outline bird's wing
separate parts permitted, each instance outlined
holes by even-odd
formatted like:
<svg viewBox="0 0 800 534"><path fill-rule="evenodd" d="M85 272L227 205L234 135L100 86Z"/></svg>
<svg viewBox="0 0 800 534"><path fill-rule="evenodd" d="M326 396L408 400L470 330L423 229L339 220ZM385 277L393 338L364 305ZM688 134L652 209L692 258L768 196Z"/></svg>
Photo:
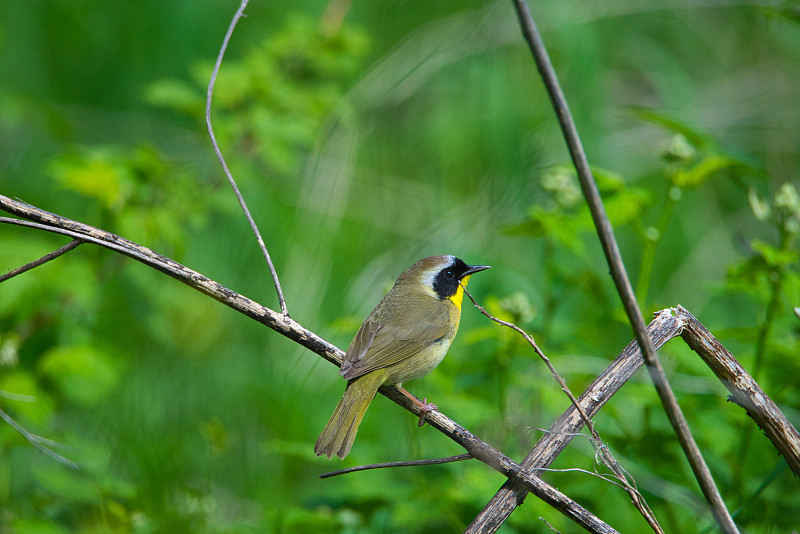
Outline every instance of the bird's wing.
<svg viewBox="0 0 800 534"><path fill-rule="evenodd" d="M440 341L451 332L448 307L449 302L444 301L441 306L435 306L423 317L418 317L413 322L400 317L370 316L360 328L348 350L340 374L347 379L355 378L371 371L398 363L412 356L431 344ZM386 326L387 322L393 326Z"/></svg>

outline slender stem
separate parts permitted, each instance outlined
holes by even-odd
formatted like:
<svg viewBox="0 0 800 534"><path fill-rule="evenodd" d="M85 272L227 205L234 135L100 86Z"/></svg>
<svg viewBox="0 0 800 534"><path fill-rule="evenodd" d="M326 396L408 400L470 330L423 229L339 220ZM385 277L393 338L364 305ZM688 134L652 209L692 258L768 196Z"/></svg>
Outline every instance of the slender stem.
<svg viewBox="0 0 800 534"><path fill-rule="evenodd" d="M360 471L383 468L406 467L412 466L435 465L468 460L473 458L472 454L468 453L464 453L454 456L429 459L405 461L387 462L356 466L325 473L317 476L322 479L331 477Z"/></svg>
<svg viewBox="0 0 800 534"><path fill-rule="evenodd" d="M75 248L83 242L78 239L72 239L74 240L54 251L49 253L42 257L10 271L4 275L0 275L0 283L6 280L39 266L52 260Z"/></svg>
<svg viewBox="0 0 800 534"><path fill-rule="evenodd" d="M0 409L0 419L2 419L27 440L32 445L38 450L44 454L69 467L75 469L79 468L78 464L51 450L46 444L51 445L60 445L55 442L32 433L28 431L7 414L7 413Z"/></svg>
<svg viewBox="0 0 800 534"><path fill-rule="evenodd" d="M767 306L763 322L759 329L756 343L752 377L758 381L766 350L766 345L769 338L776 315L780 307L781 299L783 295L783 286L785 275L785 270L784 266L780 265L769 269L768 274L770 282L770 299ZM784 252L789 249L791 241L788 232L781 226L780 246L779 251Z"/></svg>
<svg viewBox="0 0 800 534"><path fill-rule="evenodd" d="M211 121L211 108L213 91L219 69L230 39L237 23L244 16L244 12L249 0L243 0L239 8L235 14L229 26L212 72L207 90L206 111L205 116L207 129L215 153L234 193L254 233L269 268L278 297L282 313L287 318L289 315L276 269L255 222L236 184L221 152L214 134Z"/></svg>
<svg viewBox="0 0 800 534"><path fill-rule="evenodd" d="M675 186L670 186L666 196L657 222L654 227L656 235L650 236L645 228L642 235L643 243L643 247L641 263L636 291L636 300L646 306L652 271L655 261L656 250L661 239L666 231L674 207L676 203L676 197L681 191ZM673 188L677 188L678 194L673 194Z"/></svg>
<svg viewBox="0 0 800 534"><path fill-rule="evenodd" d="M543 42L525 0L513 0L525 38L528 43L555 110L573 161L616 287L643 354L652 381L685 454L718 523L725 533L739 533L727 509L717 487L693 437L646 331L644 320L635 298L610 222L607 216L573 120Z"/></svg>

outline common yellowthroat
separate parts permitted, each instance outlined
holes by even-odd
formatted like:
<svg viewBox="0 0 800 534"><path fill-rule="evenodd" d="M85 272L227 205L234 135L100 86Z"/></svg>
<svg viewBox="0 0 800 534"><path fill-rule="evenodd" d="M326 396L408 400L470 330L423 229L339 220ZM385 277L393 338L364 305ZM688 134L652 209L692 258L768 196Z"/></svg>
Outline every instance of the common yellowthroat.
<svg viewBox="0 0 800 534"><path fill-rule="evenodd" d="M382 299L363 323L349 346L339 373L348 381L344 394L313 448L316 455L337 456L342 459L349 453L362 418L381 385L402 383L428 374L441 362L456 334L460 321L463 290L472 274L490 268L483 265L470 266L451 254L422 258L401 274L391 289ZM435 405L420 402L408 394L421 408L421 424L426 413L437 409Z"/></svg>

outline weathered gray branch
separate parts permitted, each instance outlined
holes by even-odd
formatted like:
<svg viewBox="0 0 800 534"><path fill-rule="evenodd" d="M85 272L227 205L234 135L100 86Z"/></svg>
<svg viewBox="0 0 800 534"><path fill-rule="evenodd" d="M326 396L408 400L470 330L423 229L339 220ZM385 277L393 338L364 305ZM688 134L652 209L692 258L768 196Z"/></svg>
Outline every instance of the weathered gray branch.
<svg viewBox="0 0 800 534"><path fill-rule="evenodd" d="M84 242L97 244L125 255L166 274L275 330L335 364L340 366L344 352L288 317L263 306L231 290L193 270L138 244L100 229L50 213L25 203L0 195L0 209L29 220L0 217L0 222L30 227L65 235ZM436 411L425 416L427 422L463 447L477 459L485 463L505 476L517 480L529 491L571 519L590 532L611 533L616 531L552 486L526 470L505 455L440 412ZM379 392L419 417L419 408L395 386L382 386Z"/></svg>
<svg viewBox="0 0 800 534"><path fill-rule="evenodd" d="M6 280L14 277L55 259L60 256L74 249L82 243L79 239L72 239L74 240L53 251L29 263L14 269L0 276L0 283Z"/></svg>
<svg viewBox="0 0 800 534"><path fill-rule="evenodd" d="M594 532L615 532L610 527L534 475L536 468L548 467L584 424L575 407L571 405L541 439L521 464L517 464L440 412L428 414L429 423L458 443L477 458L509 478L495 497L469 527L468 532L494 532L530 491L553 506L588 530ZM0 222L36 228L65 235L83 242L97 244L133 258L168 275L273 329L339 366L344 352L291 319L259 304L178 263L136 243L96 228L50 213L16 200L0 195L0 209L30 220L0 217ZM800 476L800 435L780 410L721 344L685 309L680 306L659 312L647 330L655 347L659 348L670 338L680 335L697 352L732 393L731 399L745 408L785 458L795 475ZM590 418L611 398L644 362L635 340L587 389L578 400ZM418 416L418 407L393 386L384 386L380 392Z"/></svg>
<svg viewBox="0 0 800 534"><path fill-rule="evenodd" d="M648 327L648 333L655 348L660 348L670 339L680 336L697 352L732 394L731 400L744 407L784 457L795 475L800 477L800 434L780 410L733 357L696 318L681 306L658 312ZM586 390L578 400L589 416L595 415L599 410L644 363L637 341L633 341ZM534 472L539 468L547 468L585 424L574 406L570 406L548 430L522 462L521 466ZM464 532L471 533L494 533L526 497L526 489L509 479Z"/></svg>
<svg viewBox="0 0 800 534"><path fill-rule="evenodd" d="M688 311L679 306L675 309L677 317L683 322L684 326L681 337L703 360L731 393L729 399L746 410L747 414L756 422L784 458L795 476L800 478L800 434L772 400L760 387L727 349Z"/></svg>

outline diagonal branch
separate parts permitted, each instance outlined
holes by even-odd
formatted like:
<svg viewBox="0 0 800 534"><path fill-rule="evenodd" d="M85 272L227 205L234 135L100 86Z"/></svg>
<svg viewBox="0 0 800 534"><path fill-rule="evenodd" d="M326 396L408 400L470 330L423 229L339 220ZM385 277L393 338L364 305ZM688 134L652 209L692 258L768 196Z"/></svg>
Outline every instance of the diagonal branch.
<svg viewBox="0 0 800 534"><path fill-rule="evenodd" d="M28 263L18 268L14 269L3 275L0 275L0 283L50 261L72 250L82 243L82 241L78 239L74 239L74 240L54 251L53 251L38 259Z"/></svg>
<svg viewBox="0 0 800 534"><path fill-rule="evenodd" d="M658 522L653 513L640 493L629 479L626 471L621 467L597 432L593 422L569 388L565 381L556 370L548 357L544 354L530 335L517 325L497 318L488 313L483 307L479 305L466 288L462 284L462 289L479 311L489 319L503 326L513 329L525 339L548 368L552 376L559 384L562 390L567 396L591 434L591 438L600 458L619 481L619 486L623 488L630 496L634 505L655 532L663 534L663 529Z"/></svg>
<svg viewBox="0 0 800 534"><path fill-rule="evenodd" d="M683 307L661 310L648 326L648 333L655 347L659 348L672 338L679 336L702 358L712 371L732 393L731 400L744 408L784 457L795 475L800 477L800 434L775 404L716 338ZM579 402L590 418L615 394L644 362L635 339L580 396ZM549 466L583 427L584 422L574 405L570 406L548 430L520 464L530 471ZM526 497L526 489L510 479L500 489L468 527L466 533L494 533Z"/></svg>
<svg viewBox="0 0 800 534"><path fill-rule="evenodd" d="M644 363L636 341L632 341L625 349L598 377L579 397L578 402L588 417L593 417L632 376ZM574 404L570 406L544 434L536 445L520 464L535 473L537 468L547 468L567 446L586 423ZM517 506L521 505L526 496L526 489L514 481L510 480L505 482L495 495L466 529L464 533L492 533L497 531ZM647 329L656 346L660 347L670 339L680 334L682 325L668 309L658 313Z"/></svg>
<svg viewBox="0 0 800 534"><path fill-rule="evenodd" d="M7 413L0 409L0 419L2 419L27 440L32 445L38 450L44 454L65 465L73 469L78 469L78 464L53 451L49 446L61 446L58 443L38 435L29 432L12 418Z"/></svg>
<svg viewBox="0 0 800 534"><path fill-rule="evenodd" d="M265 307L231 290L193 270L138 244L100 229L44 211L25 203L0 195L0 209L30 220L0 217L0 222L35 228L68 236L105 247L134 259L166 274L196 290L265 325L314 352L340 367L344 355L343 351L304 327L289 317ZM439 411L427 415L425 421L463 447L473 456L507 477L517 480L529 491L586 529L592 532L612 533L616 531L553 487L523 468L501 452L479 438ZM391 400L419 417L419 407L397 387L384 385L378 390Z"/></svg>
<svg viewBox="0 0 800 534"><path fill-rule="evenodd" d="M525 0L514 0L515 5L524 36L529 45L554 107L574 164L616 287L644 357L650 375L663 406L693 471L719 525L728 534L739 533L728 511L706 463L693 437L646 331L643 317L637 303L609 220L606 213L568 106L542 40Z"/></svg>
<svg viewBox="0 0 800 534"><path fill-rule="evenodd" d="M675 310L677 316L685 325L681 335L683 339L703 360L731 393L730 400L745 409L747 413L758 425L785 459L795 476L800 478L800 433L765 392L760 387L751 375L744 369L730 352L688 311L679 305Z"/></svg>

